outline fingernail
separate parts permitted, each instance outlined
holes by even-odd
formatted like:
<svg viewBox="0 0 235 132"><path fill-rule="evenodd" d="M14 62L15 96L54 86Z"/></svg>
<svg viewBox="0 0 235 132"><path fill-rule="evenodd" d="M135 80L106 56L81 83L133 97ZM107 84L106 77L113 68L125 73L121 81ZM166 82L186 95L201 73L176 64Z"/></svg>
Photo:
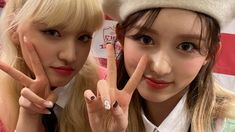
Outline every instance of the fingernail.
<svg viewBox="0 0 235 132"><path fill-rule="evenodd" d="M26 36L23 37L24 42L28 42Z"/></svg>
<svg viewBox="0 0 235 132"><path fill-rule="evenodd" d="M114 104L113 103L113 108L117 108L118 104L118 102L116 100Z"/></svg>
<svg viewBox="0 0 235 132"><path fill-rule="evenodd" d="M52 113L48 110L45 114L49 114L48 115Z"/></svg>
<svg viewBox="0 0 235 132"><path fill-rule="evenodd" d="M95 98L95 96L91 96L90 99L92 102Z"/></svg>
<svg viewBox="0 0 235 132"><path fill-rule="evenodd" d="M111 107L109 101L105 99L104 102L104 107L106 110L110 110Z"/></svg>
<svg viewBox="0 0 235 132"><path fill-rule="evenodd" d="M46 101L44 104L46 107L51 108L53 107L53 103L50 101Z"/></svg>

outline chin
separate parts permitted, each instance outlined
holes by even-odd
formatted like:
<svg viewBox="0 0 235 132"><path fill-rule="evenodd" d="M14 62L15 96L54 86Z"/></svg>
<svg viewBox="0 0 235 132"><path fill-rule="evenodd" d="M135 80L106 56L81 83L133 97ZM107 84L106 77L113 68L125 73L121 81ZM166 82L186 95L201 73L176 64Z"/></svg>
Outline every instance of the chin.
<svg viewBox="0 0 235 132"><path fill-rule="evenodd" d="M148 91L144 89L138 89L138 91L141 97L145 99L147 101L156 103L160 103L165 101L173 97L175 95L171 95L166 93L160 92L156 92Z"/></svg>
<svg viewBox="0 0 235 132"><path fill-rule="evenodd" d="M160 103L165 101L169 99L171 97L163 97L159 95L153 95L155 96L149 95L151 96L147 95L148 96L142 95L140 94L142 98L143 98L147 101L155 103Z"/></svg>
<svg viewBox="0 0 235 132"><path fill-rule="evenodd" d="M62 80L64 81L58 80L59 81L54 80L52 81L50 81L51 87L62 87L69 83L70 80Z"/></svg>

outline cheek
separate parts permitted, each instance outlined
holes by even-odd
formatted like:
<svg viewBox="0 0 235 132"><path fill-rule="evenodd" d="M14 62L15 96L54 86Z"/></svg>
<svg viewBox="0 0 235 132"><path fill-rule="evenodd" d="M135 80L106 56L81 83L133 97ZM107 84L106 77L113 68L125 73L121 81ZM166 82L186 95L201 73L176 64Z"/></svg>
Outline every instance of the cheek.
<svg viewBox="0 0 235 132"><path fill-rule="evenodd" d="M31 30L27 28L23 29L25 30L19 30L20 38L20 42L22 54L24 59L26 63L30 68L32 70L31 62L30 61L29 56L32 56L32 58L36 57L37 56L33 56L30 53L29 49L27 49L26 42L23 41L24 37L28 38L27 39L27 43L32 43L35 51L40 59L41 60L43 60L47 58L48 54L52 53L50 52L48 52L50 47L45 48L43 41L40 40L37 34L38 33L34 31L36 30Z"/></svg>
<svg viewBox="0 0 235 132"><path fill-rule="evenodd" d="M56 50L50 47L44 48L43 47L45 46L41 45L41 46L34 44L34 48L36 53L36 56L32 56L32 54L31 54L27 55L29 54L25 52L25 50L21 50L23 51L22 55L23 53L23 57L26 63L32 71L32 65L30 61L29 55L33 58L32 59L36 57L38 57L42 66L44 67L47 64L53 60L56 60L55 56L54 58L55 51L53 50Z"/></svg>
<svg viewBox="0 0 235 132"><path fill-rule="evenodd" d="M55 57L55 56L59 50L57 46L53 45L55 43L53 43L39 39L36 39L31 41L34 45L34 48L41 61L49 59L56 59L51 57Z"/></svg>
<svg viewBox="0 0 235 132"><path fill-rule="evenodd" d="M124 47L124 61L126 69L129 75L132 75L137 66L139 61L143 54L143 52L137 48L133 46L129 45L125 46Z"/></svg>
<svg viewBox="0 0 235 132"><path fill-rule="evenodd" d="M81 48L78 48L77 54L78 52L77 59L76 63L77 61L77 67L78 69L76 70L80 70L86 61L88 57L90 49L90 47L85 47Z"/></svg>
<svg viewBox="0 0 235 132"><path fill-rule="evenodd" d="M177 64L180 64L177 67L178 70L174 71L176 72L178 77L180 77L177 79L183 79L180 81L187 83L186 85L188 85L197 75L203 65L203 63L205 59L201 58L197 58L199 59L194 59L187 61L185 61Z"/></svg>

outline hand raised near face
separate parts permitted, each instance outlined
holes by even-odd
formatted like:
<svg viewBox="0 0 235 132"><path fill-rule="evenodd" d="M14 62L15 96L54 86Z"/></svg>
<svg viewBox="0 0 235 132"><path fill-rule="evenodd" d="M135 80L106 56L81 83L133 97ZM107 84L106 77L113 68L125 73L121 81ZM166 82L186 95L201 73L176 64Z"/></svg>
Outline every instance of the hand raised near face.
<svg viewBox="0 0 235 132"><path fill-rule="evenodd" d="M29 66L34 74L34 79L25 75L25 74L18 70L8 65L1 62L0 63L0 69L22 84L24 87L21 91L21 95L19 101L20 106L24 108L25 108L25 110L33 114L39 113L42 114L49 114L49 111L45 108L49 108L53 106L53 102L55 102L57 97L52 91L51 93L49 81L46 74L45 73L42 65L40 61L39 57L31 43L27 41L26 37L24 37L23 44L21 44L21 48L24 49L25 54L29 57L30 62Z"/></svg>
<svg viewBox="0 0 235 132"><path fill-rule="evenodd" d="M97 92L96 96L91 90L86 90L84 93L85 98L88 112L89 121L93 132L98 131L99 131L121 132L126 130L128 123L128 111L130 102L132 95L140 81L144 72L145 68L147 64L147 58L146 56L142 56L140 60L136 69L125 86L122 90L118 90L117 87L117 75L115 55L113 46L110 44L106 46L107 50L107 54L108 52L107 61L107 76L106 80L99 80L97 86Z"/></svg>

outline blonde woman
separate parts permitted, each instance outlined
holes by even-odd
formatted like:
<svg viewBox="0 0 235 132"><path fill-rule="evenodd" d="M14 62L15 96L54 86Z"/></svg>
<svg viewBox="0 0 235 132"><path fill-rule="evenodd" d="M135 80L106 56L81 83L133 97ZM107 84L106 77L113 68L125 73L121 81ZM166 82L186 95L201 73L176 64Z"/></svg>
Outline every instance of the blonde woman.
<svg viewBox="0 0 235 132"><path fill-rule="evenodd" d="M50 114L49 108L53 107L58 120L58 122L55 126L53 131L69 132L86 131L90 131L89 123L87 119L83 92L88 88L94 88L97 80L95 65L90 57L88 57L92 38L92 33L102 25L103 19L102 7L99 0L10 0L6 4L1 17L1 56L0 69L2 69L0 76L0 81L1 85L0 92L0 119L7 132L11 132L16 129L17 132L24 131L41 131L52 130L46 128L46 123L43 124L41 120L44 119L44 115Z"/></svg>
<svg viewBox="0 0 235 132"><path fill-rule="evenodd" d="M189 131L196 132L210 132L215 131L219 132L223 131L227 132L231 132L235 131L235 124L233 120L235 119L235 94L217 85L211 76L216 55L221 46L220 39L220 28L232 19L235 15L235 0L229 0L224 1L216 0L119 0L104 0L103 5L105 13L119 22L116 29L118 38L122 46L123 50L117 71L116 72L112 47L108 47L109 55L108 73L107 80L101 80L98 84L98 90L99 96L97 96L90 91L86 91L87 105L91 125L93 130L103 129L108 131L153 132L185 132ZM96 98L91 101L91 97Z"/></svg>

